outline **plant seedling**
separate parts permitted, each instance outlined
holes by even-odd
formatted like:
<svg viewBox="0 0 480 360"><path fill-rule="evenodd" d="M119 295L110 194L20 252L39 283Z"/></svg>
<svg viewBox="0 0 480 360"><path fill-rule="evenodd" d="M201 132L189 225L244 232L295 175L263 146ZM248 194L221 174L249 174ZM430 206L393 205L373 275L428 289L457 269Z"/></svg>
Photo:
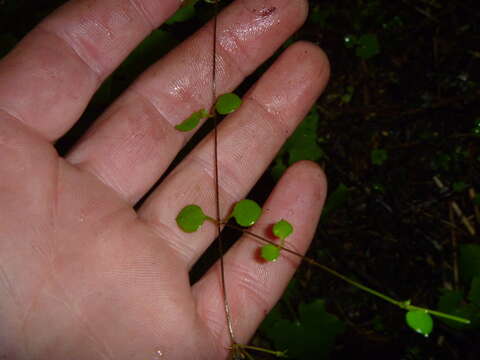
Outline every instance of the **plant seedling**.
<svg viewBox="0 0 480 360"><path fill-rule="evenodd" d="M433 328L433 315L465 324L469 324L470 320L437 311L415 306L408 301L399 301L353 280L318 262L284 246L285 239L293 232L293 226L287 221L283 219L273 225L273 234L281 240L279 246L259 235L244 229L255 224L261 215L262 209L255 201L245 199L236 203L230 216L224 221L219 220L219 202L217 150L217 114L224 115L230 114L240 107L242 100L232 92L218 97L211 115L204 109L198 110L175 128L180 131L189 131L195 128L203 118L212 117L214 121L215 166L217 218L213 218L206 215L200 207L194 204L188 205L181 210L176 219L177 224L184 232L191 233L197 231L206 220L214 222L217 226L222 276L222 288L225 305L225 310L231 343L232 356L237 359L254 359L248 354L247 349L266 353L278 356L285 356L285 352L279 352L247 345L238 344L235 339L230 318L223 269L223 248L220 235L220 226L225 225L237 229L250 236L268 243L261 248L261 255L264 260L272 262L279 257L281 250L286 251L300 258L306 262L358 288L405 310L406 310L406 323L417 332L425 336L429 335ZM357 56L367 59L375 55L379 52L378 40L374 34L367 34L352 42L352 46L357 44ZM372 153L372 163L380 165L386 160L388 155L385 150L377 149L377 153ZM216 56L216 29L217 23L215 14L214 21L214 33L213 60ZM213 84L212 91L215 99L215 59L213 65ZM229 225L226 221L233 217L240 227ZM204 0L209 3L218 4L219 0Z"/></svg>

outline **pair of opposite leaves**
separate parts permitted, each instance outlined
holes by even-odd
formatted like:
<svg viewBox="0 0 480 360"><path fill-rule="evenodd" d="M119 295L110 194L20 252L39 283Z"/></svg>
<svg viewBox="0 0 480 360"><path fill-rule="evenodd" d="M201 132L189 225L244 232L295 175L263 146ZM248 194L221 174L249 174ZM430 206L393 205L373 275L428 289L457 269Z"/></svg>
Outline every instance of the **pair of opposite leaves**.
<svg viewBox="0 0 480 360"><path fill-rule="evenodd" d="M221 115L227 115L233 112L241 106L242 100L236 94L232 93L228 93L220 96L217 100L214 107L214 111ZM210 114L206 109L200 109L189 116L189 117L179 124L174 127L178 130L184 132L190 131L197 127L202 119L209 118L215 116L214 114Z"/></svg>
<svg viewBox="0 0 480 360"><path fill-rule="evenodd" d="M225 223L232 218L242 227L249 227L255 224L262 212L261 208L255 201L248 199L243 199L236 203L230 215L226 218ZM192 204L184 207L177 216L176 221L179 227L185 232L190 233L197 231L202 224L207 220L217 223L216 220L205 214L201 208L197 205ZM276 261L280 254L280 251L284 244L285 238L289 236L293 231L292 225L287 221L283 219L275 223L272 230L274 235L282 240L279 247L273 244L267 244L262 247L260 253L261 257L267 261Z"/></svg>

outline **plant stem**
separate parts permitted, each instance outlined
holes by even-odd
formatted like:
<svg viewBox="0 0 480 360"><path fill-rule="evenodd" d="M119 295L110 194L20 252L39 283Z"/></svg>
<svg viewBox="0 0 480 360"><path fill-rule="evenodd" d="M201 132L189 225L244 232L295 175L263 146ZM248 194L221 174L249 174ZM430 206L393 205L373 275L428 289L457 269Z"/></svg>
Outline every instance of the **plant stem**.
<svg viewBox="0 0 480 360"><path fill-rule="evenodd" d="M336 277L366 292L392 304L408 311L413 311L417 310L425 312L435 316L445 318L465 324L470 324L470 320L456 316L433 310L426 308L420 307L410 304L410 301L399 301L380 292L362 284L322 264L311 258L305 256L282 245L278 245L262 236L261 236L250 231L235 225L222 222L221 224L240 231L261 241L275 245L283 250L300 258L304 261L327 272Z"/></svg>
<svg viewBox="0 0 480 360"><path fill-rule="evenodd" d="M472 322L468 319L467 319L437 311L426 308L419 307L414 305L407 305L406 307L400 306L403 308L410 311L418 310L419 311L423 311L432 315L439 317L444 318L455 321L465 324L469 324Z"/></svg>
<svg viewBox="0 0 480 360"><path fill-rule="evenodd" d="M245 351L248 350L246 349L255 351L273 355L277 357L286 357L286 352L284 351L277 351L264 348L250 345L246 345L236 343L231 347L234 352L236 351L242 353L240 354L245 355L249 358L253 358Z"/></svg>

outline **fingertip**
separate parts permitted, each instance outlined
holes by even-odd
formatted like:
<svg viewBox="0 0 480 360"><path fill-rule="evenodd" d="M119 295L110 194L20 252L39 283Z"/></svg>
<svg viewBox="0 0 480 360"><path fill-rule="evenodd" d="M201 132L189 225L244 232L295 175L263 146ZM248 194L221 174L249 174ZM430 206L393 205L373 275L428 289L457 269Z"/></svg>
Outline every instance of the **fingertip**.
<svg viewBox="0 0 480 360"><path fill-rule="evenodd" d="M297 185L302 184L309 187L308 189L301 189L304 190L308 190L311 196L312 196L323 205L326 197L328 185L327 179L325 173L318 163L308 160L301 160L291 165L285 172L280 180L290 184L292 182Z"/></svg>
<svg viewBox="0 0 480 360"><path fill-rule="evenodd" d="M330 76L330 62L327 55L322 48L311 42L302 40L296 42L290 46L287 50L295 53L294 57L298 59L303 59L303 66L308 66L310 71L312 75L317 76L320 80L322 91L328 81Z"/></svg>

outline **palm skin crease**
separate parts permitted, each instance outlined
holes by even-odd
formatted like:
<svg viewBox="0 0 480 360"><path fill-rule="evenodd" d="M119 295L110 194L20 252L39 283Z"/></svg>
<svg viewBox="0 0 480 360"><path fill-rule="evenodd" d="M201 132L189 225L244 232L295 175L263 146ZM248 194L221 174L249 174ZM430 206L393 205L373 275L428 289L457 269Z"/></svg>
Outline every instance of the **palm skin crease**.
<svg viewBox="0 0 480 360"><path fill-rule="evenodd" d="M36 27L13 51L0 61L0 359L24 360L169 359L227 359L230 341L226 325L218 263L195 284L189 282L189 270L215 238L215 225L205 226L194 235L183 233L175 224L176 213L187 204L197 203L209 213L215 213L212 173L212 136L207 136L152 193L137 211L132 207L153 186L191 135L177 131L173 127L201 107L211 107L211 46L200 46L212 37L211 22L145 72L97 121L63 159L52 146L77 120L100 84L150 31L166 20L180 6L180 0L76 0L65 4ZM313 44L301 42L289 47L244 97L242 107L224 120L219 128L219 152L221 209L226 212L232 204L245 196L270 163L284 141L303 118L326 85L329 69L325 54ZM308 8L305 0L236 0L218 16L218 93L231 91L273 53L305 20ZM247 343L270 308L276 303L299 262L286 254L273 264L260 263L254 255L259 243L244 236L225 255L225 274L234 327L238 342ZM262 234L276 219L288 217L296 228L290 244L300 252L305 252L314 233L326 192L325 176L315 163L301 162L288 169L264 205L264 214L253 230ZM265 19L251 10L264 7L277 9Z"/></svg>

